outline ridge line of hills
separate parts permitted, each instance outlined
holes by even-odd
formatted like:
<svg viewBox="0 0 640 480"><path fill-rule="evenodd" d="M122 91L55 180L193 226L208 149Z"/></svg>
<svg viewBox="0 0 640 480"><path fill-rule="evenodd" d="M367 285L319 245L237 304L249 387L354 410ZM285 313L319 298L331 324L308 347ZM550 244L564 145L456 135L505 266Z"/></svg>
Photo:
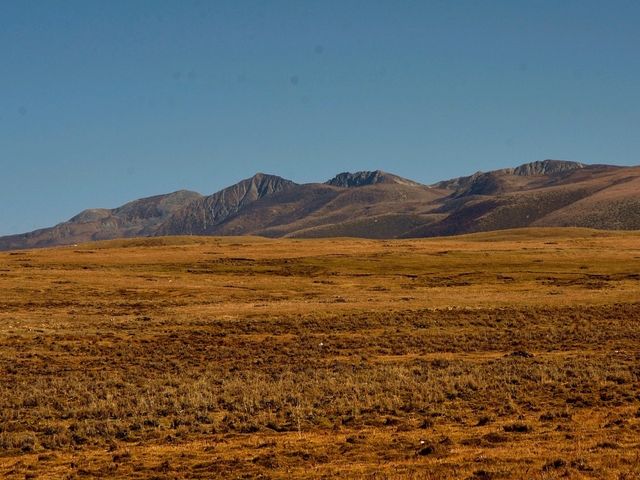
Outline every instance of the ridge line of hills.
<svg viewBox="0 0 640 480"><path fill-rule="evenodd" d="M591 165L563 160L543 160L524 164L517 167L478 173L426 185L379 170L350 173L344 172L323 183L298 184L278 176L260 173L207 196L186 190L134 200L114 209L88 209L57 225L27 233L0 237L0 250L43 247L119 238L170 235L257 235L271 237L324 237L345 236L375 238L428 237L532 226L567 226L625 230L640 229L640 166Z"/></svg>

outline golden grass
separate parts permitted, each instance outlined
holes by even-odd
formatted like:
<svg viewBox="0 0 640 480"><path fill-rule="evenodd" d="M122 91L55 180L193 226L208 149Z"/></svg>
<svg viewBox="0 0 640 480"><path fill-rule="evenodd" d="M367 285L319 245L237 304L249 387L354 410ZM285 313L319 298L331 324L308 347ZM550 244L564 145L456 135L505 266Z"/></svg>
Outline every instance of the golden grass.
<svg viewBox="0 0 640 480"><path fill-rule="evenodd" d="M625 479L640 478L640 329L640 234L580 229L523 229L426 240L380 241L344 239L300 240L289 239L177 237L110 241L71 247L0 253L0 475L9 478L327 478L600 478Z"/></svg>

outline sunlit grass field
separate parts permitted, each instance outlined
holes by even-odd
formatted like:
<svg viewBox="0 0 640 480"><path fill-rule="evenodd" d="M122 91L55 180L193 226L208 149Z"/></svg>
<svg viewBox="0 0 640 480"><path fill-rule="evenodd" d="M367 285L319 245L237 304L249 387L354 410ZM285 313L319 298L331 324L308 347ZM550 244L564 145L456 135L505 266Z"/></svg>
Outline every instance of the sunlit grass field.
<svg viewBox="0 0 640 480"><path fill-rule="evenodd" d="M211 478L640 479L640 234L576 229L524 229L458 237L395 241L180 237L124 240L49 249L0 253L0 476L7 478L125 478L188 479Z"/></svg>

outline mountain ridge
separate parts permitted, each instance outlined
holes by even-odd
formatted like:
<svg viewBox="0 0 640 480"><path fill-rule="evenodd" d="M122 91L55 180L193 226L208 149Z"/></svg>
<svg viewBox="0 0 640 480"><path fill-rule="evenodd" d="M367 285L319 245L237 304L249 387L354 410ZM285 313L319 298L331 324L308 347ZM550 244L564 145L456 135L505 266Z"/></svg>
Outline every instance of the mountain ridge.
<svg viewBox="0 0 640 480"><path fill-rule="evenodd" d="M258 235L271 237L354 236L377 238L399 238L450 235L528 226L568 226L617 229L640 229L640 168L547 159L487 172L480 172L427 185L379 170L340 173L323 183L300 184L276 175L258 173L210 195L184 190L138 199L112 209L88 209L57 225L27 233L0 237L0 250L42 247L116 238L173 235Z"/></svg>
<svg viewBox="0 0 640 480"><path fill-rule="evenodd" d="M275 175L257 173L252 176L206 197L201 197L187 204L159 226L158 234L162 235L187 234L196 234L205 235L223 220L236 213L245 206L263 197L293 186L296 183Z"/></svg>

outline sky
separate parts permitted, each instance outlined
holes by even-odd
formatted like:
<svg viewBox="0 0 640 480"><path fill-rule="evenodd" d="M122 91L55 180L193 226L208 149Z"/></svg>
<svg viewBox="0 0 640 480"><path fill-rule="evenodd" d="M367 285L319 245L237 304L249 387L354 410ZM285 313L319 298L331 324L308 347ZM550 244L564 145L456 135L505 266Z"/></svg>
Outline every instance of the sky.
<svg viewBox="0 0 640 480"><path fill-rule="evenodd" d="M301 182L325 181L340 172L381 169L425 183L549 158L624 165L640 165L640 2L575 0L436 1L422 0L333 0L311 1L68 0L62 1L0 0L0 235L23 232L62 222L85 208L111 208L141 197L187 189L209 194L261 171Z"/></svg>

